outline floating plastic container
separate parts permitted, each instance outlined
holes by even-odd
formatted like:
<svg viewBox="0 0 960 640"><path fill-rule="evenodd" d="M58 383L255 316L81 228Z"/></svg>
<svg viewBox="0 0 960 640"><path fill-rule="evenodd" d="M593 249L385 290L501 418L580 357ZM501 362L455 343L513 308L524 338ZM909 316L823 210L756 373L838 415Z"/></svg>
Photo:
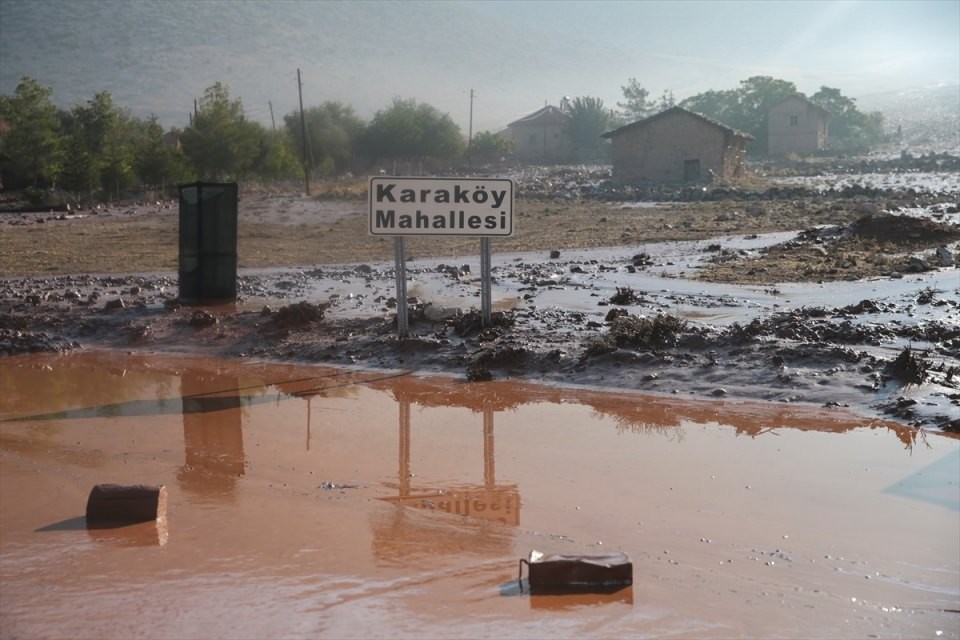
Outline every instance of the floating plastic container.
<svg viewBox="0 0 960 640"><path fill-rule="evenodd" d="M632 563L627 555L621 552L599 555L548 555L533 549L527 559L521 558L518 578L522 587L523 563L528 565L528 580L531 591L583 591L610 592L632 585Z"/></svg>

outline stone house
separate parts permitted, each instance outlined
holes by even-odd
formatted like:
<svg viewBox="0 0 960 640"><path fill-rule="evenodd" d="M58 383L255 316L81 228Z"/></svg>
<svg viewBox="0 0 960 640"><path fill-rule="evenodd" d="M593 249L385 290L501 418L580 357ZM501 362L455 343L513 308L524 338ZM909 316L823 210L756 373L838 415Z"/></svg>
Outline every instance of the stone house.
<svg viewBox="0 0 960 640"><path fill-rule="evenodd" d="M562 108L563 104L560 108L548 104L542 108L509 124L501 134L505 138L515 142L515 158L521 162L550 164L567 161L571 152L571 145L565 130L571 116Z"/></svg>
<svg viewBox="0 0 960 640"><path fill-rule="evenodd" d="M811 102L801 95L793 95L770 107L768 111L768 155L773 156L785 156L792 153L801 154L809 154L824 150L827 146L829 112L822 107Z"/></svg>
<svg viewBox="0 0 960 640"><path fill-rule="evenodd" d="M715 179L728 180L744 176L746 169L746 144L754 137L700 114L675 106L660 113L603 134L604 138L610 138L613 166L613 181L619 183L678 183L703 182Z"/></svg>

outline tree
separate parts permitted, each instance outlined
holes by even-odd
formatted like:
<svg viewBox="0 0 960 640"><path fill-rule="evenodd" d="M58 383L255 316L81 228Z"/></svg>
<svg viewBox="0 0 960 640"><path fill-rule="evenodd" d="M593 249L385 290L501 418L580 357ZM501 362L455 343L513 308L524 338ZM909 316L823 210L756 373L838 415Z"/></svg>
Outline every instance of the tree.
<svg viewBox="0 0 960 640"><path fill-rule="evenodd" d="M823 86L809 99L814 103L819 105L830 113L829 134L832 148L836 150L856 150L866 148L881 141L883 137L883 116L879 113L865 114L859 111L854 100L843 95L839 89Z"/></svg>
<svg viewBox="0 0 960 640"><path fill-rule="evenodd" d="M783 100L799 93L796 86L793 82L778 79L768 76L754 76L741 82L741 86L738 91L740 97L741 113L750 120L743 121L743 126L750 126L755 120L757 115L762 115L764 120L770 107ZM766 129L766 120L762 126Z"/></svg>
<svg viewBox="0 0 960 640"><path fill-rule="evenodd" d="M253 172L262 179L269 180L282 180L294 178L302 174L302 165L298 159L289 137L280 131L264 131L260 139L260 151L253 164Z"/></svg>
<svg viewBox="0 0 960 640"><path fill-rule="evenodd" d="M100 92L90 101L84 117L85 129L93 134L89 139L92 144L92 149L99 159L100 186L104 194L112 194L119 199L121 193L130 190L137 185L138 179L135 169L136 148L140 142L140 122L130 116L128 112L115 106L110 93Z"/></svg>
<svg viewBox="0 0 960 640"><path fill-rule="evenodd" d="M495 162L502 158L511 155L515 149L516 142L495 133L485 131L474 135L472 141L470 151L471 156L481 162Z"/></svg>
<svg viewBox="0 0 960 640"><path fill-rule="evenodd" d="M76 199L83 199L81 194L91 195L99 183L99 173L96 159L82 139L78 136L69 136L65 144L65 150L60 179L60 186L67 191L72 193Z"/></svg>
<svg viewBox="0 0 960 640"><path fill-rule="evenodd" d="M725 124L738 117L739 105L739 96L737 90L710 90L681 101L680 106L691 111L708 116Z"/></svg>
<svg viewBox="0 0 960 640"><path fill-rule="evenodd" d="M616 103L623 113L623 116L628 123L643 119L655 113L655 106L649 99L649 94L648 90L642 87L636 78L631 77L628 81L627 85L622 85L621 88L625 101Z"/></svg>
<svg viewBox="0 0 960 640"><path fill-rule="evenodd" d="M432 158L447 159L461 154L465 145L459 128L447 114L442 114L432 106L414 101L395 98L389 108L377 112L361 138L362 149L374 159L415 159Z"/></svg>
<svg viewBox="0 0 960 640"><path fill-rule="evenodd" d="M163 129L154 116L141 123L134 161L134 166L142 184L165 190L170 186L189 181L191 175L191 171L183 154L176 146L167 142ZM173 139L178 141L181 133L175 130L171 132Z"/></svg>
<svg viewBox="0 0 960 640"><path fill-rule="evenodd" d="M676 105L676 100L672 90L665 90L661 96L655 103L655 107L654 112L657 113L664 111Z"/></svg>
<svg viewBox="0 0 960 640"><path fill-rule="evenodd" d="M71 118L66 124L69 133L77 135L89 151L95 155L103 155L107 148L113 141L122 116L119 110L114 104L110 92L103 91L95 94L93 98L84 105L74 106L70 114Z"/></svg>
<svg viewBox="0 0 960 640"><path fill-rule="evenodd" d="M199 178L217 180L225 178L241 179L248 174L260 153L260 139L263 133L262 125L245 120L241 99L231 100L228 87L218 82L206 90L190 126L183 132L182 143L184 152L194 167Z"/></svg>
<svg viewBox="0 0 960 640"><path fill-rule="evenodd" d="M611 122L611 112L605 108L602 100L594 97L577 97L572 101L569 111L570 117L566 130L573 147L573 154L576 162L598 162L608 160L609 143L601 137L603 133L609 130Z"/></svg>
<svg viewBox="0 0 960 640"><path fill-rule="evenodd" d="M34 79L24 76L16 88L13 96L0 96L0 172L9 187L28 185L36 187L53 185L59 172L63 144L57 110L50 100L52 89L42 86Z"/></svg>
<svg viewBox="0 0 960 640"><path fill-rule="evenodd" d="M105 196L109 194L116 198L137 186L139 179L136 168L136 158L139 147L144 144L142 133L143 123L115 105L109 92L98 93L83 105L78 105L60 115L68 140L68 152L64 160L69 182L73 191L92 193L97 189ZM89 184L80 184L79 180L88 180L92 174L96 178Z"/></svg>
<svg viewBox="0 0 960 640"><path fill-rule="evenodd" d="M751 134L756 139L750 143L753 149L765 153L768 148L768 109L786 98L799 93L794 83L765 76L755 76L741 82L740 95L740 117L729 124L736 128Z"/></svg>
<svg viewBox="0 0 960 640"><path fill-rule="evenodd" d="M770 107L787 97L799 93L794 83L765 76L754 76L741 82L739 88L733 90L711 91L696 95L681 102L681 106L687 109L710 117L728 126L750 134L756 139L749 144L749 149L766 151L767 145L767 112Z"/></svg>
<svg viewBox="0 0 960 640"><path fill-rule="evenodd" d="M304 119L306 123L309 155L309 164L320 169L324 173L341 174L350 170L357 141L364 130L365 124L354 112L352 108L336 101L328 101L317 107L312 107L304 111ZM285 124L293 149L297 149L302 161L302 145L301 120L298 111L284 116Z"/></svg>

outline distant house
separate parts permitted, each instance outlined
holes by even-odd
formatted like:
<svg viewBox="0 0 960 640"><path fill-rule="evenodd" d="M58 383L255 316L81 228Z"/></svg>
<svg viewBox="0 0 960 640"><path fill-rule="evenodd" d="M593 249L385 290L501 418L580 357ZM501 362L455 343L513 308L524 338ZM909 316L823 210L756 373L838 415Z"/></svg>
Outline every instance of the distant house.
<svg viewBox="0 0 960 640"><path fill-rule="evenodd" d="M768 155L773 156L784 156L792 153L801 154L808 154L823 150L827 147L829 111L811 102L801 95L793 95L772 106L768 111Z"/></svg>
<svg viewBox="0 0 960 640"><path fill-rule="evenodd" d="M538 163L553 163L564 162L569 158L571 147L565 129L571 116L563 109L551 105L547 105L542 108L509 124L501 134L505 138L515 142L515 158L523 162Z"/></svg>
<svg viewBox="0 0 960 640"><path fill-rule="evenodd" d="M180 138L178 134L172 131L163 134L162 138L163 144L169 147L177 150L181 149L181 142Z"/></svg>
<svg viewBox="0 0 960 640"><path fill-rule="evenodd" d="M620 183L679 183L707 181L713 179L734 179L746 174L746 144L754 137L700 114L676 106L655 115L603 134L604 138L610 138L613 166L613 181Z"/></svg>

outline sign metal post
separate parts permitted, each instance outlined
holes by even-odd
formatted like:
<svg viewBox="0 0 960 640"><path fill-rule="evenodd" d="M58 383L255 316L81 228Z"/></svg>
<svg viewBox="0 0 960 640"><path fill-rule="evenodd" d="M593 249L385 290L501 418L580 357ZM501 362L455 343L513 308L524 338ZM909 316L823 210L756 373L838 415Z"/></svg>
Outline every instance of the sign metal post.
<svg viewBox="0 0 960 640"><path fill-rule="evenodd" d="M489 327L492 321L492 301L491 282L492 278L491 267L490 239L484 236L480 241L481 287L481 323L484 328Z"/></svg>
<svg viewBox="0 0 960 640"><path fill-rule="evenodd" d="M394 238L397 315L397 329L398 337L406 337L408 333L408 322L409 318L406 285L405 256L405 237L399 236Z"/></svg>
<svg viewBox="0 0 960 640"><path fill-rule="evenodd" d="M481 317L483 327L489 327L492 316L490 237L510 237L513 233L513 183L510 179L492 178L431 178L378 176L369 178L369 234L373 236L390 236L394 238L398 319L397 324L399 337L406 337L408 330L404 238L408 236L464 236L480 238L481 280Z"/></svg>

